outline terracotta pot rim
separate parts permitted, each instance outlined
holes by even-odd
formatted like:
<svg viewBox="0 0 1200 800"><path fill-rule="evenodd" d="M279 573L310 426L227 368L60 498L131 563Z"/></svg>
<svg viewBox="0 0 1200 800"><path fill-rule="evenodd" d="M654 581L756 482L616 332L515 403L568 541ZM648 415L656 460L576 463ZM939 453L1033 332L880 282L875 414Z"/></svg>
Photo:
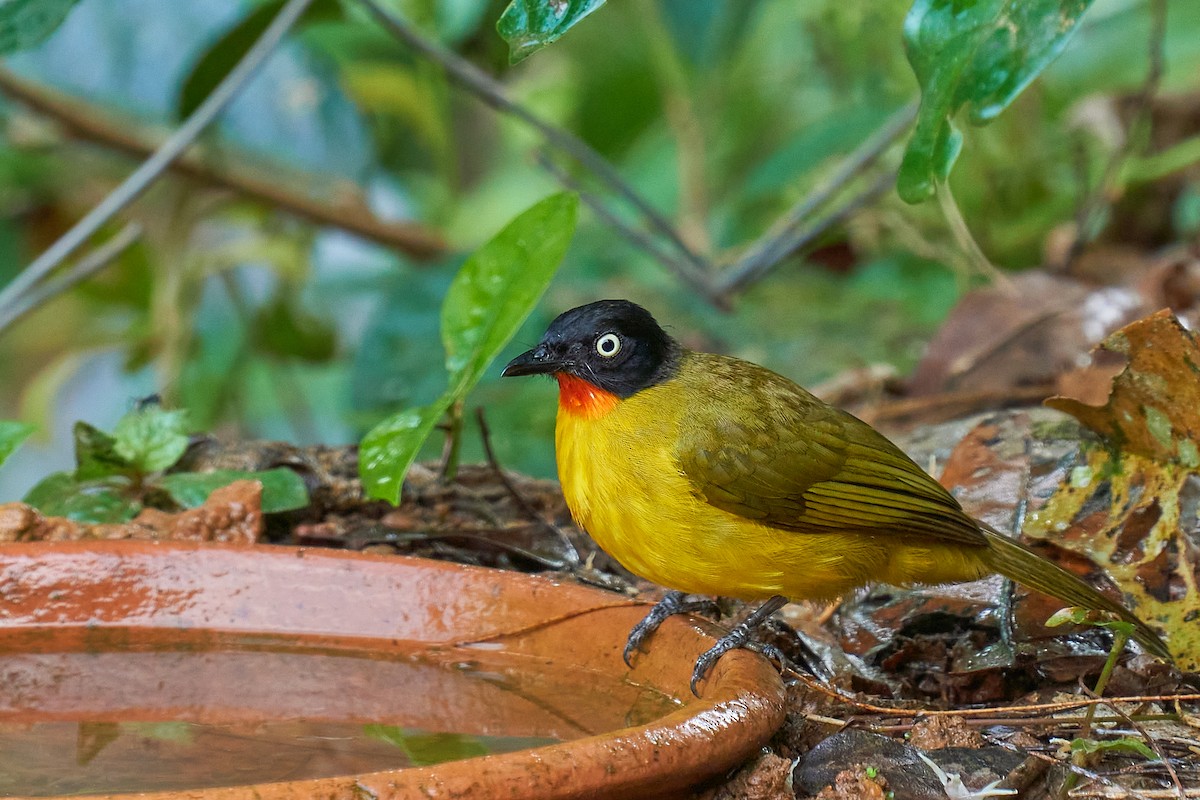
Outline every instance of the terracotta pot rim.
<svg viewBox="0 0 1200 800"><path fill-rule="evenodd" d="M685 682L695 656L712 642L703 624L672 617L656 636L672 637L671 653L651 651L639 660L658 664L675 683L672 693L686 705L648 724L516 752L487 755L435 765L328 778L171 792L93 795L111 800L231 800L252 794L262 800L293 800L297 798L504 797L552 798L629 797L630 791L665 793L681 790L732 767L754 753L784 721L784 690L777 672L764 658L745 651L731 652L720 660L704 687L702 699L692 698ZM240 546L182 542L101 541L7 544L0 548L0 583L7 587L24 576L36 588L43 572L51 578L69 562L122 565L134 573L144 568L149 580L165 580L151 571L156 568L177 580L186 575L202 588L204 570L225 576L232 565L240 564L252 597L255 582L273 575L314 575L317 581L350 572L387 589L388 581L423 580L453 588L446 595L476 587L492 587L503 598L510 592L533 598L535 605L554 610L554 625L581 618L588 627L603 615L623 623L645 607L619 595L548 577L400 556L266 545ZM0 611L0 628L36 624L42 611L32 599L27 607ZM433 641L454 640L456 631L435 629ZM75 574L79 582L102 579L83 568ZM623 664L606 663L606 667L629 678ZM530 627L526 624L507 630L520 632Z"/></svg>

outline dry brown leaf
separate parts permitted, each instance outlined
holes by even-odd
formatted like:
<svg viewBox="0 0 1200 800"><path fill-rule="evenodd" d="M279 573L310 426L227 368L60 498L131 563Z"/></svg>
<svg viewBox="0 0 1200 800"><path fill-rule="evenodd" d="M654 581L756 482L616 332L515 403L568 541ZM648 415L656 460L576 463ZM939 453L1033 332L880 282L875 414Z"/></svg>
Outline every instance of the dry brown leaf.
<svg viewBox="0 0 1200 800"><path fill-rule="evenodd" d="M1046 404L1072 415L1105 438L1114 449L1123 453L1135 453L1160 462L1175 462L1192 469L1200 465L1200 350L1194 336L1182 326L1169 310L1163 310L1127 326L1107 338L1101 346L1105 350L1124 355L1129 363L1113 381L1108 401L1103 406L1096 406L1062 395L1047 399Z"/></svg>

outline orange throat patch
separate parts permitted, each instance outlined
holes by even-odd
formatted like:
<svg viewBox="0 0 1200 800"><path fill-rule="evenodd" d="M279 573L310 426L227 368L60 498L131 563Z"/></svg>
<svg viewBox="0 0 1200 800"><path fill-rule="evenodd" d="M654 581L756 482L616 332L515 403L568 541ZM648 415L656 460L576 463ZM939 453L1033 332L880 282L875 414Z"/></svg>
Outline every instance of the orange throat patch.
<svg viewBox="0 0 1200 800"><path fill-rule="evenodd" d="M620 401L619 397L601 389L581 378L565 373L554 373L559 386L559 409L570 414L587 419L599 419L613 410Z"/></svg>

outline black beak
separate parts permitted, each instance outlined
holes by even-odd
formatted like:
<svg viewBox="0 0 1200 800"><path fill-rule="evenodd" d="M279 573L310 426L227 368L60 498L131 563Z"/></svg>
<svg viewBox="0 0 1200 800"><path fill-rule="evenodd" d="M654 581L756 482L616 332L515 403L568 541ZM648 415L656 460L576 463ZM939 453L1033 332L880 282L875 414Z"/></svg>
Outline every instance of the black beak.
<svg viewBox="0 0 1200 800"><path fill-rule="evenodd" d="M551 374L557 372L565 371L569 365L560 358L551 355L550 349L543 344L521 354L509 362L501 373L502 377L508 377L541 374Z"/></svg>

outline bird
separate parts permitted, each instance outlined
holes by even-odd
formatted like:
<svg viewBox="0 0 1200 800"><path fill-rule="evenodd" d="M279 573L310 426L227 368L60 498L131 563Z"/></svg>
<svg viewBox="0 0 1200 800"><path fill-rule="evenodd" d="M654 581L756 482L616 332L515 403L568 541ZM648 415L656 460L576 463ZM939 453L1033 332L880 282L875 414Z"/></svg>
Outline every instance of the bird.
<svg viewBox="0 0 1200 800"><path fill-rule="evenodd" d="M558 383L555 449L560 485L572 516L601 548L632 573L671 590L631 632L624 653L627 664L667 616L687 610L690 594L764 602L698 658L691 678L693 693L722 654L750 643L754 630L790 600L831 600L873 583L903 586L965 582L996 573L1071 605L1111 614L1133 626L1133 638L1149 653L1172 660L1163 638L1128 609L1064 569L966 513L950 492L872 426L821 400L786 377L759 365L732 357L689 350L668 334L645 308L626 300L600 300L565 311L552 321L538 344L507 363L502 376L548 375Z"/></svg>

